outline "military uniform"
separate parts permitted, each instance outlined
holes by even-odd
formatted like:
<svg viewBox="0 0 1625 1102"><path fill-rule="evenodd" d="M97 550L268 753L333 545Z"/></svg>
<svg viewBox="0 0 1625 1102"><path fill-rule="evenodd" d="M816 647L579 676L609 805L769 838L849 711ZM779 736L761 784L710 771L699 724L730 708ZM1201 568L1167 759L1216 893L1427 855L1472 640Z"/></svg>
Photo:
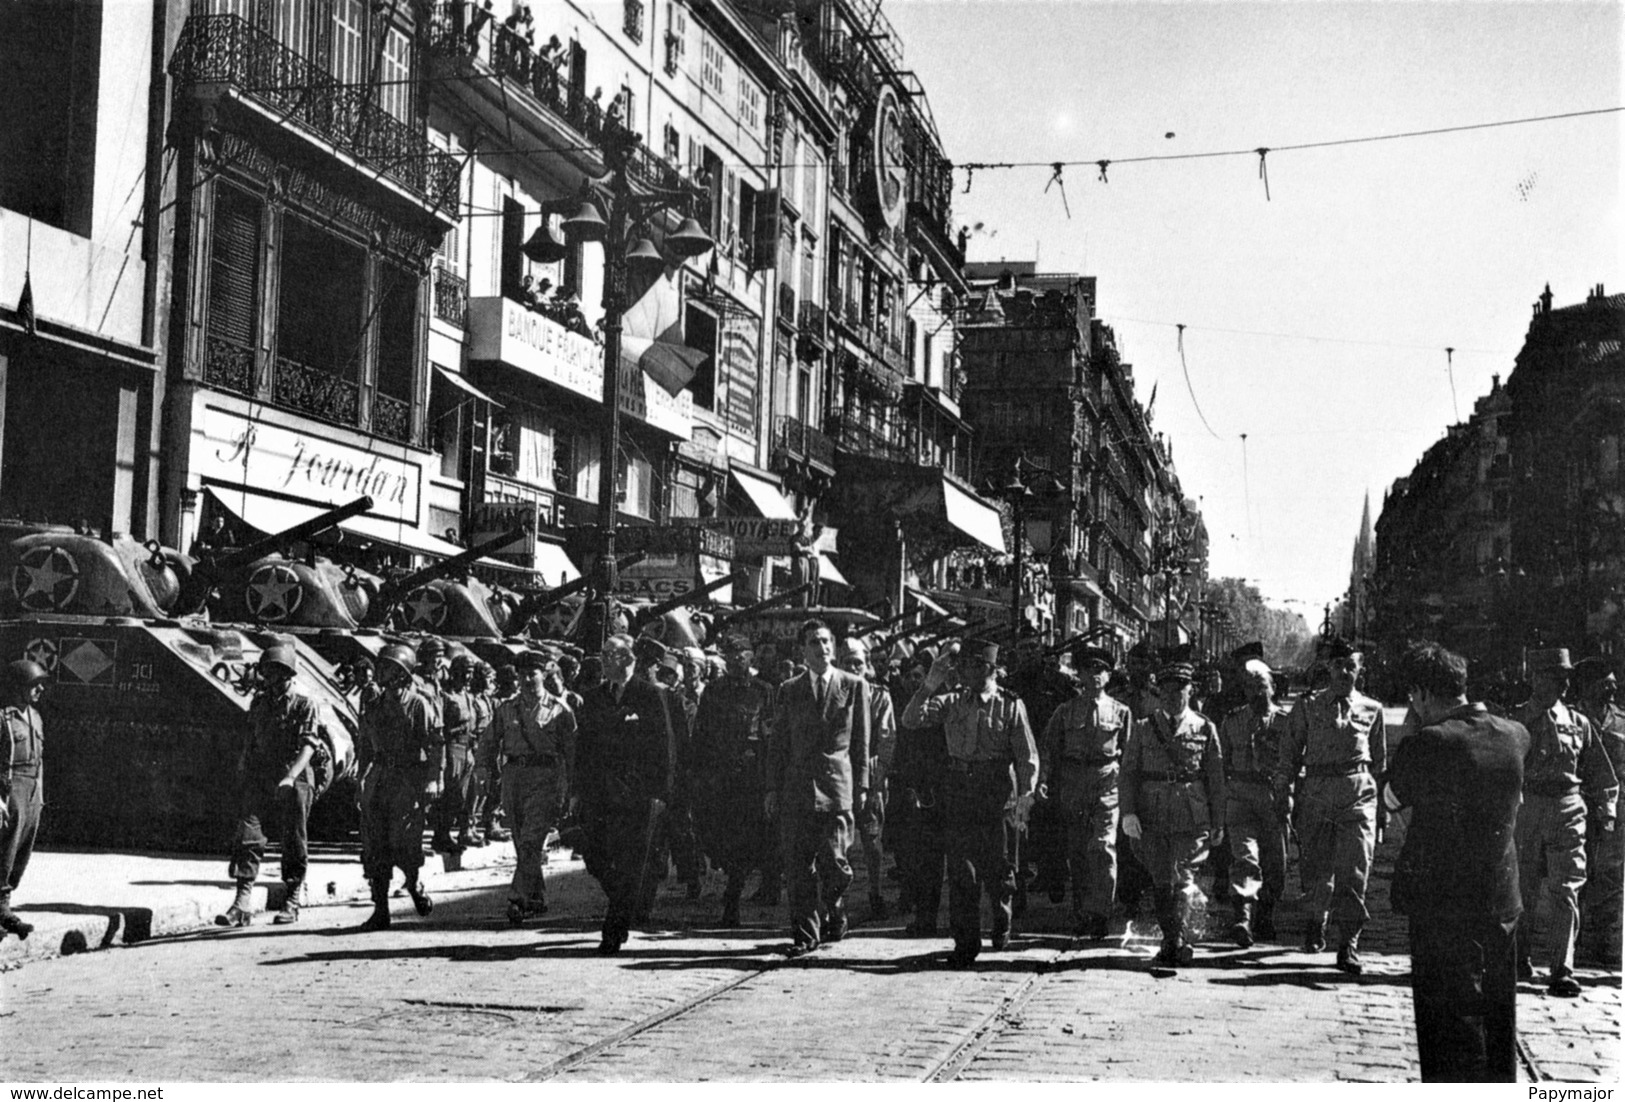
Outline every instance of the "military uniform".
<svg viewBox="0 0 1625 1102"><path fill-rule="evenodd" d="M578 727L576 786L583 804L587 871L598 879L608 898L602 948L612 952L626 941L633 921L649 913L658 883L664 877L667 858L651 844L651 830L659 824L652 800L669 803L675 790L678 749L686 736L679 730L684 721L682 706L652 681L634 675L619 689L605 681L584 692Z"/></svg>
<svg viewBox="0 0 1625 1102"><path fill-rule="evenodd" d="M545 692L533 699L526 691L496 707L481 756L500 762L503 807L516 850L516 863L509 890L509 920L520 921L527 910L539 912L546 910L544 872L547 839L561 812L569 789L576 752L577 719L563 700Z"/></svg>
<svg viewBox="0 0 1625 1102"><path fill-rule="evenodd" d="M473 694L465 688L456 688L446 685L440 689L444 740L446 747L446 765L444 789L435 807L433 844L437 850L458 852L469 845L470 818L475 791L474 767L475 763L476 711Z"/></svg>
<svg viewBox="0 0 1625 1102"><path fill-rule="evenodd" d="M1245 924L1250 942L1255 919L1262 937L1274 936L1273 912L1285 889L1287 850L1286 834L1273 800L1273 772L1279 760L1279 742L1288 712L1270 701L1262 714L1249 704L1231 711L1218 727L1226 772L1226 829L1229 854L1229 884L1236 910L1238 927Z"/></svg>
<svg viewBox="0 0 1625 1102"><path fill-rule="evenodd" d="M1046 726L1040 748L1039 788L1047 791L1047 803L1055 808L1064 831L1066 862L1071 871L1072 915L1081 932L1103 937L1114 899L1117 879L1117 847L1120 761L1134 720L1129 707L1103 693L1096 697L1078 696L1056 709Z"/></svg>
<svg viewBox="0 0 1625 1102"><path fill-rule="evenodd" d="M1534 915L1543 881L1553 910L1547 940L1552 980L1572 975L1579 916L1578 894L1586 879L1587 807L1599 826L1612 828L1619 784L1605 749L1586 717L1560 700L1547 710L1529 702L1513 716L1528 729L1532 742L1524 767L1523 803L1516 818L1520 889L1525 913ZM1527 924L1518 931L1519 970L1530 972L1532 932Z"/></svg>
<svg viewBox="0 0 1625 1102"><path fill-rule="evenodd" d="M495 780L496 771L491 768L488 757L481 749L494 715L493 699L489 690L476 690L471 688L469 694L473 710L473 777L466 821L470 824L470 845L485 846L489 840L484 837L485 810L489 801L500 801L500 785ZM473 834L475 824L481 825L480 834Z"/></svg>
<svg viewBox="0 0 1625 1102"><path fill-rule="evenodd" d="M992 905L992 936L994 949L1002 949L1010 936L1016 869L1012 862L1010 836L1017 829L1012 817L1019 797L1031 797L1035 789L1039 763L1038 751L1023 702L1011 692L995 688L988 696L975 689L927 695L923 684L904 711L903 726L915 728L942 724L949 759L938 798L941 805L949 881L949 921L958 960L974 960L981 948L980 895L985 891Z"/></svg>
<svg viewBox="0 0 1625 1102"><path fill-rule="evenodd" d="M26 705L0 708L0 724L5 730L0 736L0 828L0 913L10 915L10 900L29 864L43 810L43 722L37 709Z"/></svg>
<svg viewBox="0 0 1625 1102"><path fill-rule="evenodd" d="M279 784L306 748L322 753L317 708L309 697L291 684L285 692L274 696L265 690L256 695L250 706L251 731L240 759L238 810L229 873L236 881L252 883L258 876L267 840L262 824L266 818L274 818L281 843L281 874L289 898L296 898L306 874L308 858L307 822L314 791L314 773L307 763L289 787Z"/></svg>
<svg viewBox="0 0 1625 1102"><path fill-rule="evenodd" d="M400 869L414 882L423 863L422 836L425 826L425 791L442 776L443 747L434 724L432 705L415 683L403 681L382 690L363 728L369 739L371 764L362 784L365 829L362 859L364 874L374 885L375 898L381 884L386 894L395 867Z"/></svg>
<svg viewBox="0 0 1625 1102"><path fill-rule="evenodd" d="M914 914L908 931L917 935L934 935L940 908L945 861L944 826L939 795L945 788L949 763L945 733L940 723L915 728L901 725L891 770L892 797L887 826L887 843L893 852L902 882L902 906Z"/></svg>
<svg viewBox="0 0 1625 1102"><path fill-rule="evenodd" d="M685 771L694 806L695 820L703 848L725 873L724 924L735 924L744 883L752 870L769 868L777 842L764 811L763 799L766 789L767 744L776 693L770 683L755 676L739 677L729 674L708 684L699 698Z"/></svg>
<svg viewBox="0 0 1625 1102"><path fill-rule="evenodd" d="M1028 822L1021 834L1015 912L1018 918L1025 908L1025 897L1029 888L1045 893L1058 903L1066 891L1068 860L1068 825L1061 810L1049 800L1035 804ZM1076 694L1077 684L1048 663L1041 663L1027 668L1007 678L1004 684L1024 702L1034 734L1044 732L1056 710L1069 702Z"/></svg>
<svg viewBox="0 0 1625 1102"><path fill-rule="evenodd" d="M883 835L889 798L886 780L896 751L897 725L893 701L883 686L871 683L869 687L871 710L870 722L871 744L868 799L864 808L858 810L855 816L855 828L864 853L871 909L883 917L886 911L883 889Z"/></svg>
<svg viewBox="0 0 1625 1102"><path fill-rule="evenodd" d="M1209 719L1190 709L1176 719L1160 709L1136 722L1124 753L1119 786L1121 815L1137 815L1142 835L1133 844L1149 878L1167 957L1183 956L1187 951L1183 937L1198 895L1195 873L1206 858L1211 837L1225 826L1225 789L1222 753L1218 733Z"/></svg>
<svg viewBox="0 0 1625 1102"><path fill-rule="evenodd" d="M1375 845L1377 798L1375 776L1382 772L1386 758L1386 730L1381 703L1355 691L1338 698L1328 689L1302 699L1290 713L1281 736L1274 791L1279 809L1293 799L1308 920L1305 948L1317 952L1328 916L1338 923L1342 951L1353 952L1369 914L1364 898Z"/></svg>
<svg viewBox="0 0 1625 1102"><path fill-rule="evenodd" d="M1120 825L1115 849L1118 860L1116 893L1118 902L1125 912L1125 919L1131 923L1139 914L1143 897L1153 889L1150 874L1140 859L1138 848L1122 831ZM1160 708L1160 700L1154 684L1126 678L1120 681L1116 679L1107 687L1108 694L1121 701L1129 708L1132 715L1141 719L1148 717ZM1119 825L1122 813L1120 796Z"/></svg>
<svg viewBox="0 0 1625 1102"><path fill-rule="evenodd" d="M1621 933L1622 910L1625 906L1625 830L1606 831L1601 828L1602 816L1594 808L1587 826L1587 881L1580 894L1581 928L1580 943L1604 965L1616 970L1620 967L1622 946ZM1589 716L1597 740L1607 753L1617 777L1625 778L1625 710L1610 702L1598 713Z"/></svg>

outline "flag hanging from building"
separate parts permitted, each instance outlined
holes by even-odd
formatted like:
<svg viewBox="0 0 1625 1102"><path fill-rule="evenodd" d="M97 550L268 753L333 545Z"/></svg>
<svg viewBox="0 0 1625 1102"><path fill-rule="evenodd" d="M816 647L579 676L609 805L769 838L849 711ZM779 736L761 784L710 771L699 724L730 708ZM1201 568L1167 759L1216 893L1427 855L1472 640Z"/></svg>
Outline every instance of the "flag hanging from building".
<svg viewBox="0 0 1625 1102"><path fill-rule="evenodd" d="M31 281L31 273L25 270L25 281L17 309L20 322L31 337L37 335L37 323Z"/></svg>

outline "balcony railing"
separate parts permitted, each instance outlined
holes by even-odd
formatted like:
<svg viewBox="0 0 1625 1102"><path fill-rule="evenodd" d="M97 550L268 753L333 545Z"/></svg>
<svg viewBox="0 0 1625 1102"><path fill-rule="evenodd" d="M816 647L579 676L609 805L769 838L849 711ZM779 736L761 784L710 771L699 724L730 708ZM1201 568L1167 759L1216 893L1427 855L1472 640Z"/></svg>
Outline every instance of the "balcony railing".
<svg viewBox="0 0 1625 1102"><path fill-rule="evenodd" d="M217 337L209 337L207 344L204 366L204 381L209 385L251 396L254 392L254 353L251 349Z"/></svg>
<svg viewBox="0 0 1625 1102"><path fill-rule="evenodd" d="M435 316L455 326L466 327L468 296L468 285L466 280L444 267L437 267L434 272L433 291L433 307Z"/></svg>
<svg viewBox="0 0 1625 1102"><path fill-rule="evenodd" d="M800 303L799 322L799 329L805 334L822 339L825 319L825 310L821 304L809 300L805 300Z"/></svg>
<svg viewBox="0 0 1625 1102"><path fill-rule="evenodd" d="M843 411L831 415L826 423L826 430L834 440L836 447L853 454L907 463L910 459L906 447L892 439L885 430L866 423L854 415Z"/></svg>
<svg viewBox="0 0 1625 1102"><path fill-rule="evenodd" d="M357 426L359 418L359 388L355 383L286 358L278 357L273 388L273 400L277 403L326 420L349 426Z"/></svg>
<svg viewBox="0 0 1625 1102"><path fill-rule="evenodd" d="M375 434L402 442L410 442L410 415L411 407L409 402L379 393L375 393L373 399L372 427Z"/></svg>
<svg viewBox="0 0 1625 1102"><path fill-rule="evenodd" d="M190 15L183 30L170 63L170 72L181 88L212 84L230 85L270 110L285 124L296 126L329 143L431 204L455 209L461 166L458 159L429 145L423 125L409 125L381 108L368 85L341 83L335 76L237 15Z"/></svg>
<svg viewBox="0 0 1625 1102"><path fill-rule="evenodd" d="M834 460L835 444L827 435L797 418L781 414L776 421L776 448L778 453L792 460L819 467L829 474L834 474Z"/></svg>

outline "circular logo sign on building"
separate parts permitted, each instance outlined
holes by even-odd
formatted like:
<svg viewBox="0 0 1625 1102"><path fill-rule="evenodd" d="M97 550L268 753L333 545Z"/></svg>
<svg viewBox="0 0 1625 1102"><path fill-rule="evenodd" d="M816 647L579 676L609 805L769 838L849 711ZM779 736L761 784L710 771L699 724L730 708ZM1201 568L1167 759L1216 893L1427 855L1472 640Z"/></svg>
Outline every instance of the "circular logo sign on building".
<svg viewBox="0 0 1625 1102"><path fill-rule="evenodd" d="M24 609L30 611L63 611L74 602L80 583L80 570L74 557L64 548L52 544L30 548L21 554L18 566L13 570L12 585L14 595Z"/></svg>
<svg viewBox="0 0 1625 1102"><path fill-rule="evenodd" d="M290 567L282 564L268 564L254 571L245 590L245 601L250 614L257 620L274 623L284 622L295 613L302 603L303 588L298 576Z"/></svg>
<svg viewBox="0 0 1625 1102"><path fill-rule="evenodd" d="M878 93L872 116L871 136L874 171L874 199L879 217L888 230L896 231L902 224L907 198L907 171L904 152L903 118L896 90L889 86L882 86Z"/></svg>

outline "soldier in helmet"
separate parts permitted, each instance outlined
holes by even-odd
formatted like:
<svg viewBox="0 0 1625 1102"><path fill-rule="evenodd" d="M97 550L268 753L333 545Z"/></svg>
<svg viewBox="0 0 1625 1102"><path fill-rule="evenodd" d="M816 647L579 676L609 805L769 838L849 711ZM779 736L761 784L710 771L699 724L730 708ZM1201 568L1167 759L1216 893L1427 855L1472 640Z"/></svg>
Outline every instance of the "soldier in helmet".
<svg viewBox="0 0 1625 1102"><path fill-rule="evenodd" d="M476 848L489 845L483 830L473 830L473 824L484 822L484 811L488 801L500 798L500 790L493 794L491 780L492 773L487 758L478 750L493 719L492 680L493 670L489 663L476 659L470 673L468 693L473 706L474 744L475 748L473 778L468 816L470 824L469 845Z"/></svg>
<svg viewBox="0 0 1625 1102"><path fill-rule="evenodd" d="M527 915L547 912L543 867L546 860L546 840L556 822L573 778L576 746L576 716L564 699L549 688L549 674L555 668L552 658L534 651L521 654L516 662L520 678L520 694L496 707L481 756L500 762L504 809L515 839L516 864L509 890L507 915L511 924L519 926Z"/></svg>
<svg viewBox="0 0 1625 1102"><path fill-rule="evenodd" d="M480 816L480 827L483 838L488 842L505 842L511 840L512 834L505 824L501 804L500 759L496 758L480 758L487 775L486 799ZM490 696L493 719L495 708L519 695L519 678L517 668L509 662L495 668L492 675L492 690ZM481 742L482 747L489 742Z"/></svg>
<svg viewBox="0 0 1625 1102"><path fill-rule="evenodd" d="M403 870L406 888L420 917L429 915L433 903L417 878L423 862L422 843L426 807L440 794L444 773L444 745L435 726L431 704L413 677L419 659L410 647L392 643L381 650L376 665L383 692L366 731L372 742L368 775L363 778L365 831L362 865L370 886L374 912L360 927L367 931L384 929L390 926L389 889L394 867Z"/></svg>
<svg viewBox="0 0 1625 1102"><path fill-rule="evenodd" d="M440 690L447 765L444 791L435 809L433 845L437 851L459 853L470 845L470 818L474 793L474 759L476 708L469 684L474 661L464 652L452 658Z"/></svg>
<svg viewBox="0 0 1625 1102"><path fill-rule="evenodd" d="M30 660L16 660L6 667L0 707L0 722L6 730L0 750L0 930L26 940L34 927L13 914L10 899L29 863L43 808L43 723L36 706L43 693L48 676L44 669Z"/></svg>
<svg viewBox="0 0 1625 1102"><path fill-rule="evenodd" d="M258 875L267 839L263 827L268 818L276 825L282 846L281 870L285 899L273 922L286 925L299 919L299 894L307 869L307 823L314 792L313 757L323 750L316 707L310 697L295 685L297 653L293 644L279 643L265 650L258 663L259 689L250 707L250 732L237 761L238 815L229 870L237 885L233 904L215 920L218 926L247 926L251 919L253 886Z"/></svg>

